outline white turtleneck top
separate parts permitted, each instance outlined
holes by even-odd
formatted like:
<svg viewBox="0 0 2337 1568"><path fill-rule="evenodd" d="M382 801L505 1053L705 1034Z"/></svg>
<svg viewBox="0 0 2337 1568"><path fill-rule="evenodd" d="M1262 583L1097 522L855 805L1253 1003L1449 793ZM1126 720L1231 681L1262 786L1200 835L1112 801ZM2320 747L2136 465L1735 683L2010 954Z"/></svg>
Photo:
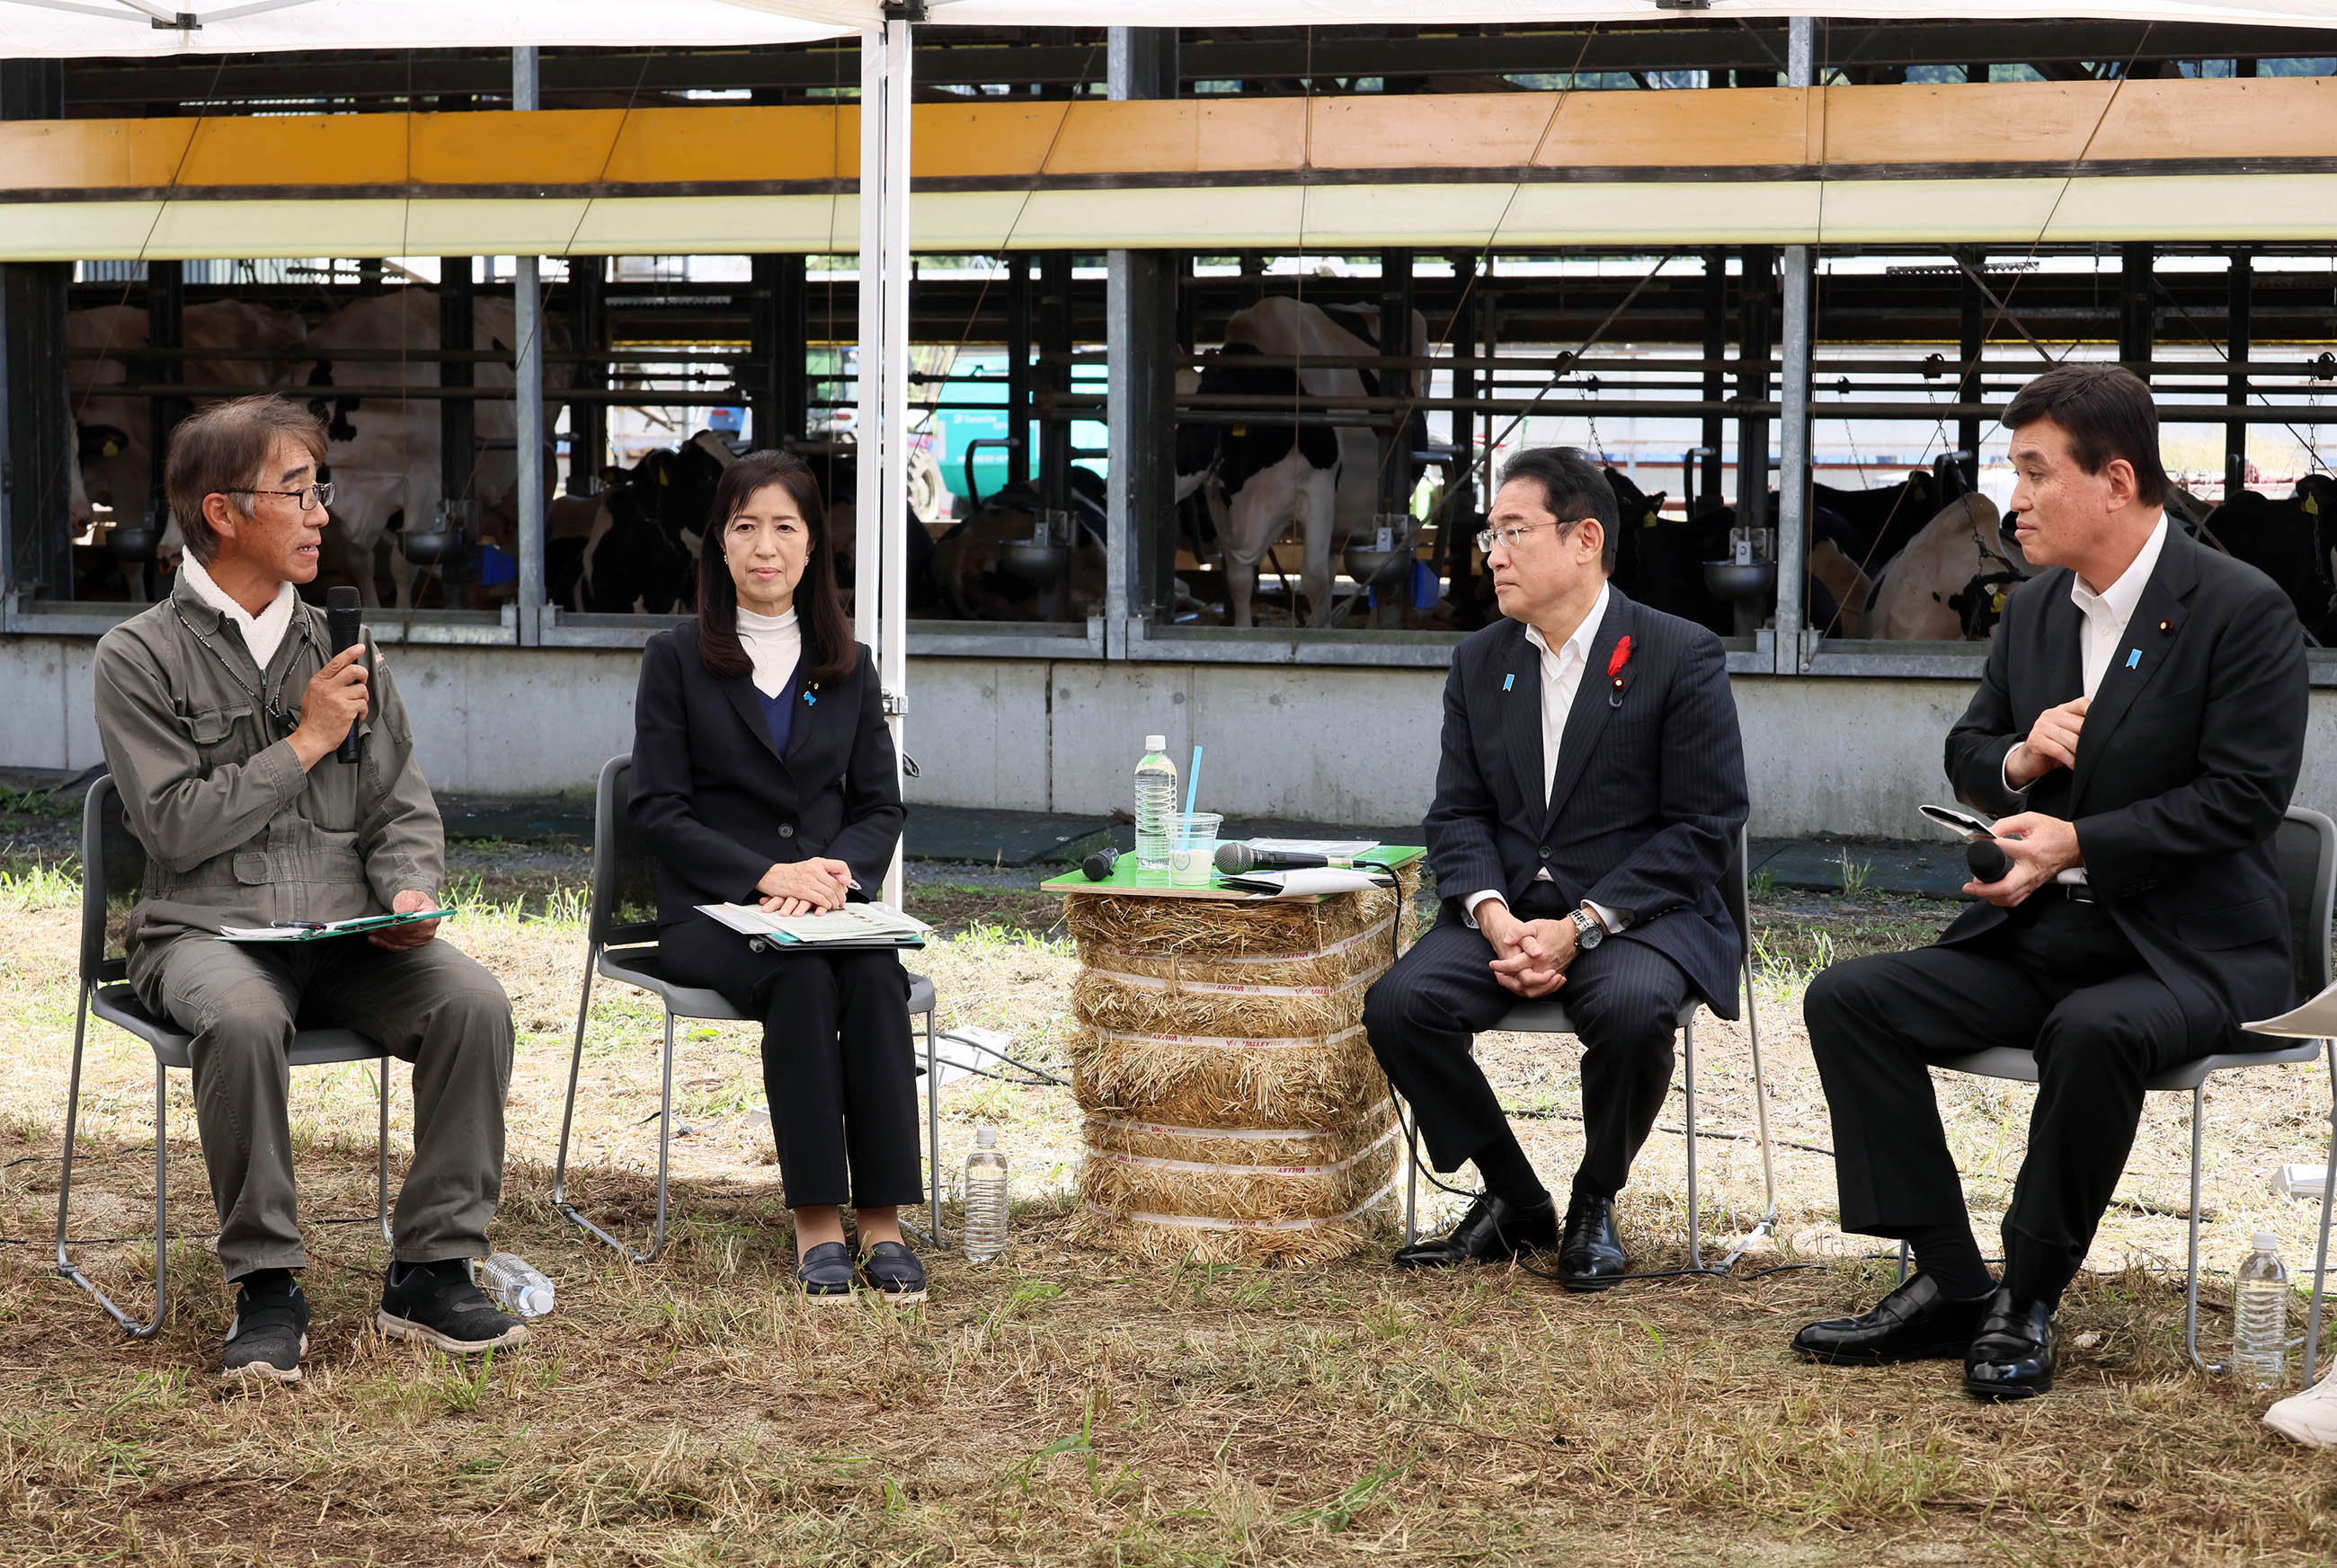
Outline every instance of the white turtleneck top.
<svg viewBox="0 0 2337 1568"><path fill-rule="evenodd" d="M752 682L765 697L777 697L786 688L798 664L801 649L801 638L797 613L793 609L777 617L763 616L739 605L736 612L737 638L753 663Z"/></svg>

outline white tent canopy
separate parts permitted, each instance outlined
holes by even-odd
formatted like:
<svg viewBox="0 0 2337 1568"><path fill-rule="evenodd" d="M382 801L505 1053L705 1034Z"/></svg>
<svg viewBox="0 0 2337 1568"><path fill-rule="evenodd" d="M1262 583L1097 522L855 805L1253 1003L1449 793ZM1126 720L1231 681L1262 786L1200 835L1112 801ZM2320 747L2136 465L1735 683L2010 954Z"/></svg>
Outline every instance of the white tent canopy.
<svg viewBox="0 0 2337 1568"><path fill-rule="evenodd" d="M2040 5L2032 0L1834 0L1825 5L1779 3L1775 0L1711 0L1710 7L1684 12L1649 0L1452 0L1433 10L1434 25L1593 22L1723 21L1806 15L1875 21L2130 19L2138 21L2337 26L2337 5L2326 0L2065 0ZM1099 15L1099 6L1078 0L930 0L929 22L964 24L1083 26L1112 22L1154 27L1381 24L1413 24L1429 19L1415 0L1153 0L1101 8L1127 15Z"/></svg>
<svg viewBox="0 0 2337 1568"><path fill-rule="evenodd" d="M518 45L712 47L795 43L880 29L885 20L875 0L0 0L0 56L37 58L145 56L313 50L510 47ZM1679 11L1646 0L1453 0L1435 12L1437 25L1612 22L1720 21L1820 15L1847 19L2129 20L2337 27L2337 5L2327 0L1834 0L1824 5L1762 0L1712 0L1708 9ZM1404 24L1421 20L1416 0L1152 0L1097 5L1093 0L929 0L928 22L942 24L1063 26L1139 24L1149 27Z"/></svg>
<svg viewBox="0 0 2337 1568"><path fill-rule="evenodd" d="M523 45L714 47L800 43L882 25L877 5L864 0L0 0L0 56L34 58L172 56L259 52L435 48L505 48Z"/></svg>

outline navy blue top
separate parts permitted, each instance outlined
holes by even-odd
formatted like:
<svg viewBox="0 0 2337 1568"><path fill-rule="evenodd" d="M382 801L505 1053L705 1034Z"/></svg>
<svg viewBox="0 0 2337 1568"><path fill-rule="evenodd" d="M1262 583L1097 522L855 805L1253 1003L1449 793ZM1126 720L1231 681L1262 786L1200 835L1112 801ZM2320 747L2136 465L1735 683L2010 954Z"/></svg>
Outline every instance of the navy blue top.
<svg viewBox="0 0 2337 1568"><path fill-rule="evenodd" d="M791 734L797 685L796 676L792 674L780 694L774 696L756 692L763 706L767 725L774 748L781 756L785 756Z"/></svg>

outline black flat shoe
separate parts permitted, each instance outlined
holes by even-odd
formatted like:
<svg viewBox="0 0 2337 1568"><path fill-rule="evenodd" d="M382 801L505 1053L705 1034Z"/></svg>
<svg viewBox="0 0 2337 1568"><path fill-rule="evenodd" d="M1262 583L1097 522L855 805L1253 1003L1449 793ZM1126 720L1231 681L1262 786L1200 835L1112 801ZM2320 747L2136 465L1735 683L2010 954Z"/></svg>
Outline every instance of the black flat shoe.
<svg viewBox="0 0 2337 1568"><path fill-rule="evenodd" d="M1559 1254L1561 1282L1569 1291L1599 1291L1619 1282L1625 1276L1627 1259L1613 1218L1611 1199L1577 1194L1570 1199Z"/></svg>
<svg viewBox="0 0 2337 1568"><path fill-rule="evenodd" d="M2016 1301L2009 1290L2000 1289L1989 1300L1985 1315L1966 1353L1964 1388L1969 1394L1985 1400L1998 1401L2033 1398L2051 1390L2057 1361L2056 1341L2051 1326L2052 1305L2039 1300Z"/></svg>
<svg viewBox="0 0 2337 1568"><path fill-rule="evenodd" d="M843 1302L851 1300L856 1275L850 1256L843 1242L819 1243L802 1252L795 1277L807 1298L823 1302Z"/></svg>
<svg viewBox="0 0 2337 1568"><path fill-rule="evenodd" d="M1792 1342L1793 1350L1811 1360L1834 1365L1884 1366L1921 1359L1964 1356L1991 1298L1985 1296L1960 1300L1947 1297L1932 1276L1919 1272L1892 1291L1865 1314L1810 1323L1798 1332Z"/></svg>
<svg viewBox="0 0 2337 1568"><path fill-rule="evenodd" d="M861 1261L861 1273L865 1282L885 1300L897 1306L924 1303L927 1296L925 1274L919 1258L902 1242L877 1242L866 1251Z"/></svg>
<svg viewBox="0 0 2337 1568"><path fill-rule="evenodd" d="M1404 1270L1456 1266L1466 1262L1507 1261L1525 1251L1550 1249L1557 1241L1556 1210L1547 1194L1537 1206L1520 1208L1491 1193L1480 1193L1452 1232L1442 1237L1421 1241L1398 1250L1391 1259L1395 1267Z"/></svg>

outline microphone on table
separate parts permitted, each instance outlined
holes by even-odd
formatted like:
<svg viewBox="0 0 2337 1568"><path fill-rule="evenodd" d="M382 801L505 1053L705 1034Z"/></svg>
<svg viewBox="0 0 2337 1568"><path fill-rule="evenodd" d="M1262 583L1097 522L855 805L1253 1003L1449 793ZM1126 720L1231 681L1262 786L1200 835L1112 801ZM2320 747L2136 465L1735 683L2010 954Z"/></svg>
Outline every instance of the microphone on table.
<svg viewBox="0 0 2337 1568"><path fill-rule="evenodd" d="M1216 870L1227 875L1240 875L1257 870L1325 869L1332 863L1325 855L1298 852L1259 850L1241 842L1230 842L1219 845L1215 853Z"/></svg>
<svg viewBox="0 0 2337 1568"><path fill-rule="evenodd" d="M337 657L360 641L360 594L355 587L339 586L327 589L327 619L332 656ZM337 762L355 765L360 759L357 722L353 721L349 731L336 753Z"/></svg>
<svg viewBox="0 0 2337 1568"><path fill-rule="evenodd" d="M1993 838L1971 841L1968 845L1965 858L1975 881L1990 883L2001 880L2009 872L2012 863L2009 857Z"/></svg>
<svg viewBox="0 0 2337 1568"><path fill-rule="evenodd" d="M1081 869L1090 881L1104 881L1111 877L1120 852L1107 846L1091 852L1081 862Z"/></svg>

